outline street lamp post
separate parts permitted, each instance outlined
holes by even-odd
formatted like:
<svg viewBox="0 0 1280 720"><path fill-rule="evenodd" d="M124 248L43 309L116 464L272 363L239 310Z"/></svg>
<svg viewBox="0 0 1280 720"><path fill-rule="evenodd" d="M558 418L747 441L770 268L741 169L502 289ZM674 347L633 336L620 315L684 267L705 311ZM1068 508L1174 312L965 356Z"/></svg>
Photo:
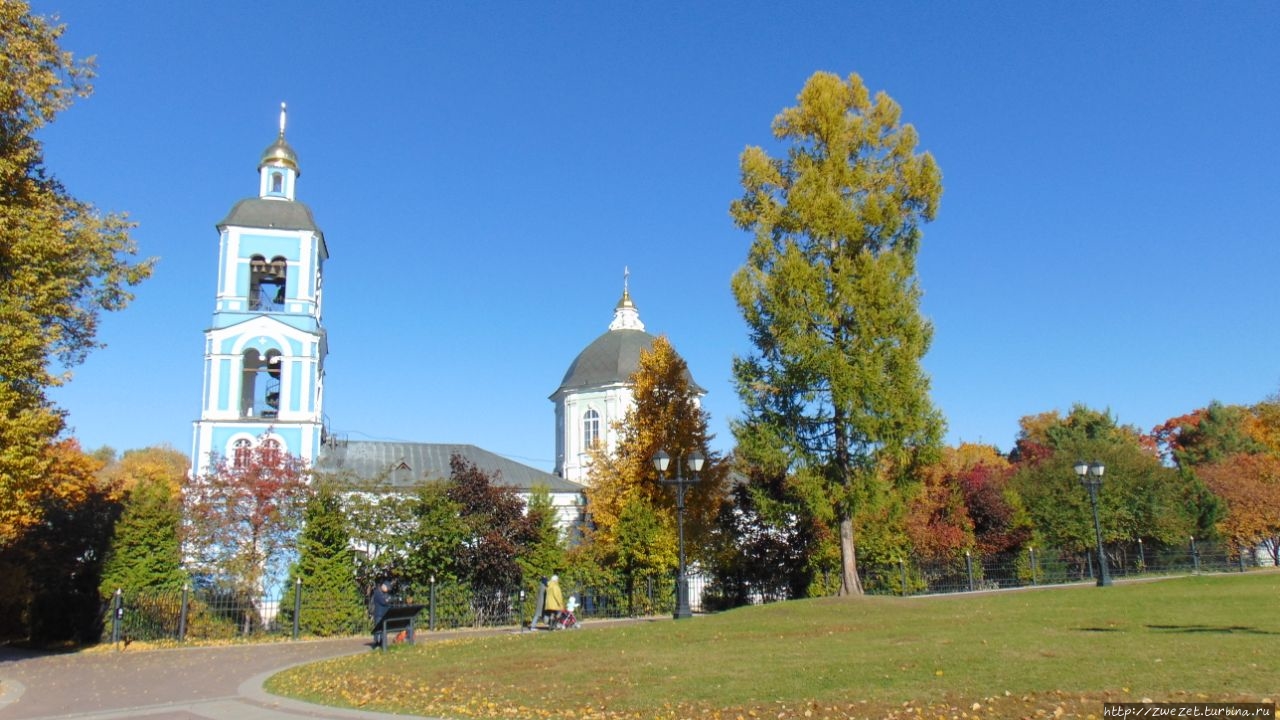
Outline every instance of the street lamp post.
<svg viewBox="0 0 1280 720"><path fill-rule="evenodd" d="M1089 492L1092 508L1096 539L1099 570L1097 581L1099 587L1108 586L1112 584L1103 544L1098 507L1098 492L1101 486L1105 467L1101 462L1095 461L1091 464L1081 460L1074 465L1074 470L1079 478L1081 483Z"/></svg>
<svg viewBox="0 0 1280 720"><path fill-rule="evenodd" d="M665 451L661 450L652 457L653 466L658 470L660 483L676 486L676 502L678 522L678 571L676 589L676 606L674 619L683 619L692 617L688 594L684 532L685 494L688 486L698 482L698 474L702 469L705 459L703 455L695 451L688 456L687 461L690 475L686 479L682 474L680 464L677 459L674 478L666 479L665 473L669 466L671 458Z"/></svg>

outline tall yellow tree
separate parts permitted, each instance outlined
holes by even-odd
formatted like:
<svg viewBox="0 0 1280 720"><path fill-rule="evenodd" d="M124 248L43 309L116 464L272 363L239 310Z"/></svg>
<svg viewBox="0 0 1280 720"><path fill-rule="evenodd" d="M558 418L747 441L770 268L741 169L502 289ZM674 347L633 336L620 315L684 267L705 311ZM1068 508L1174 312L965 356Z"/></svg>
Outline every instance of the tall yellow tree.
<svg viewBox="0 0 1280 720"><path fill-rule="evenodd" d="M901 108L884 92L872 96L859 76L818 72L805 83L795 107L785 109L773 120L773 137L786 144L784 157L772 157L761 147L747 147L740 159L742 197L732 203L731 214L739 227L753 234L746 261L733 278L733 291L748 327L754 351L734 361L735 380L744 404L744 419L734 427L741 448L787 458L788 469L821 478L820 502L838 519L841 554L841 594L862 593L857 566L859 535L874 528L866 524L858 528L859 517L878 517L877 507L893 503L899 479L938 445L943 423L929 396L929 381L920 364L932 340L932 327L921 314L915 262L924 224L934 218L942 192L941 173L930 154L917 152L917 134L912 126L901 122Z"/></svg>
<svg viewBox="0 0 1280 720"><path fill-rule="evenodd" d="M683 462L695 451L706 457L706 463L686 495L686 549L691 560L700 557L700 541L706 535L725 496L729 465L708 447L707 414L701 408L686 364L665 337L658 337L650 350L642 352L633 381L634 404L620 424L618 449L610 455L601 446L594 450L587 495L592 525L587 534L599 557L618 565L625 573L661 572L676 567L676 532L675 489L662 484L651 460L662 449L670 455L673 463ZM688 465L682 465L684 477L689 477ZM668 471L668 478L675 474L674 464Z"/></svg>
<svg viewBox="0 0 1280 720"><path fill-rule="evenodd" d="M150 276L152 261L130 262L137 249L129 235L130 225L122 215L106 214L70 195L44 164L42 144L35 134L76 98L92 92L93 62L78 60L57 45L64 29L34 14L22 0L0 0L0 548L40 521L43 494L50 490L51 454L45 451L63 430L62 413L47 399L46 390L67 381L67 371L98 345L96 337L100 312L123 309L133 297L127 289Z"/></svg>

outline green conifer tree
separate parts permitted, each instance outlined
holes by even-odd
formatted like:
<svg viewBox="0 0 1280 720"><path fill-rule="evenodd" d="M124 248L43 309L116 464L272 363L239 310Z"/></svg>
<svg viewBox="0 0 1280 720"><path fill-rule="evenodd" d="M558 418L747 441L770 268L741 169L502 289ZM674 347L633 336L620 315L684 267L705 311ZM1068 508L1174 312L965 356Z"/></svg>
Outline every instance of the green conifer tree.
<svg viewBox="0 0 1280 720"><path fill-rule="evenodd" d="M333 488L322 484L307 505L303 529L299 543L299 557L290 573L286 592L281 602L280 618L283 623L292 624L297 601L295 593L301 590L299 625L302 632L310 635L327 636L362 632L368 623L366 607L356 581L355 566L341 498Z"/></svg>
<svg viewBox="0 0 1280 720"><path fill-rule="evenodd" d="M104 566L100 587L102 596L109 597L117 588L127 591L150 590L180 590L187 581L187 576L182 567L182 554L179 537L181 506L171 483L163 479L141 478L125 497L123 512L114 529L114 534Z"/></svg>
<svg viewBox="0 0 1280 720"><path fill-rule="evenodd" d="M536 487L531 490L528 500L526 515L532 525L532 538L525 551L517 560L521 568L526 588L532 588L539 578L564 571L566 564L566 551L564 539L556 523L556 513L549 490L545 487Z"/></svg>

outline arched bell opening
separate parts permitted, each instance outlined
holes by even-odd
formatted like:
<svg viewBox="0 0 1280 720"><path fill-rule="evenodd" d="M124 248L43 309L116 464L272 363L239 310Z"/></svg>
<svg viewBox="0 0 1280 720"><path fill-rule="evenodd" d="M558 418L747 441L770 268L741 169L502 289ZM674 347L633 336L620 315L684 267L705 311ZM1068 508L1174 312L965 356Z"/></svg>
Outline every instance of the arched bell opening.
<svg viewBox="0 0 1280 720"><path fill-rule="evenodd" d="M242 402L242 417L273 419L278 417L280 408L283 362L283 356L279 350L271 349L262 354L258 349L250 348L245 351L243 357Z"/></svg>
<svg viewBox="0 0 1280 720"><path fill-rule="evenodd" d="M269 261L262 255L253 255L250 260L250 310L266 312L282 312L285 308L288 267L287 259L282 256L276 256Z"/></svg>

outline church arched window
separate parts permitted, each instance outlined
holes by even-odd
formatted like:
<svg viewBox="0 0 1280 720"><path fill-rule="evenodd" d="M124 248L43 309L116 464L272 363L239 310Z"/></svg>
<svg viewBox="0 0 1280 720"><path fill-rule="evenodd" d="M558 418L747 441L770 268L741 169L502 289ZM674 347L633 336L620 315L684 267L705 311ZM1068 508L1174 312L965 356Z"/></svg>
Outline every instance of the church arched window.
<svg viewBox="0 0 1280 720"><path fill-rule="evenodd" d="M283 173L279 172L273 172L271 175L271 192L279 194L283 192Z"/></svg>
<svg viewBox="0 0 1280 720"><path fill-rule="evenodd" d="M232 463L234 468L242 468L247 466L251 459L251 443L249 439L242 438L235 441L233 448L233 458Z"/></svg>
<svg viewBox="0 0 1280 720"><path fill-rule="evenodd" d="M273 438L269 438L262 441L262 459L264 464L269 465L275 465L280 461L281 455L281 446L279 441Z"/></svg>
<svg viewBox="0 0 1280 720"><path fill-rule="evenodd" d="M600 422L599 413L594 409L590 409L583 415L583 429L582 436L583 440L582 447L586 449L592 448L599 444L600 436Z"/></svg>

